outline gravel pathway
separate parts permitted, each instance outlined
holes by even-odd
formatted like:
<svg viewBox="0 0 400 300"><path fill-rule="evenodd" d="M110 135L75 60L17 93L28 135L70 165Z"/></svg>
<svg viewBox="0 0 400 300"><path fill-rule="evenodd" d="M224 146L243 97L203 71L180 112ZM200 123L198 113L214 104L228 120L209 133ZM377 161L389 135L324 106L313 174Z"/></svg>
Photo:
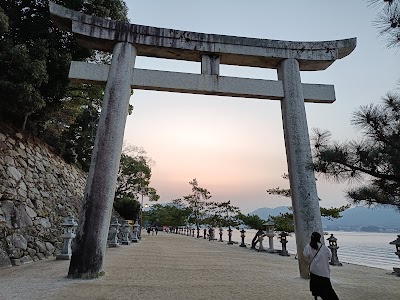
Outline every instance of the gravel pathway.
<svg viewBox="0 0 400 300"><path fill-rule="evenodd" d="M107 275L93 280L73 280L66 278L69 261L57 261L53 258L22 266L0 269L0 300L92 299L142 299L182 300L219 299L286 299L312 299L308 286L309 282L299 277L297 261L292 257L283 257L266 253L260 253L234 245L173 234L160 233L156 236L144 236L140 243L108 249L104 269ZM341 267L332 267L332 283L340 299L359 300L373 299L400 300L400 278L390 275L384 270L348 264Z"/></svg>

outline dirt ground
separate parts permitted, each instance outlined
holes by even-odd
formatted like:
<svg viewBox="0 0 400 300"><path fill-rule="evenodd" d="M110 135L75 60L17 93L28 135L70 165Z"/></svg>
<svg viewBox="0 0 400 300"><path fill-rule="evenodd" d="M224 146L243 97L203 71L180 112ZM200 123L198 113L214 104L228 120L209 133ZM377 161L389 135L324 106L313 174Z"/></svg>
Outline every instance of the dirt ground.
<svg viewBox="0 0 400 300"><path fill-rule="evenodd" d="M157 236L148 236L144 234L141 242L116 248L108 248L104 267L105 275L100 278L91 280L74 280L66 278L69 261L58 261L53 258L22 266L0 269L0 300L92 299L163 299L167 300L248 299L312 299L308 286L310 281L299 278L298 265L294 257L283 257L276 254L263 253L220 242L160 232ZM389 274L384 270L345 263L343 267L332 267L332 284L341 300L360 300L371 299L400 300L400 278Z"/></svg>

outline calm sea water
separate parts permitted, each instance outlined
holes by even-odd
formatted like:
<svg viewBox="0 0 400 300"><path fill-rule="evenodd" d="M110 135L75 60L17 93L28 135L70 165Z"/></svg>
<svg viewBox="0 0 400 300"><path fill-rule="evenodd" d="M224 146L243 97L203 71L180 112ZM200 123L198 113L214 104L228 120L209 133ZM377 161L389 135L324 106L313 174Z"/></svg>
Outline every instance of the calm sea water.
<svg viewBox="0 0 400 300"><path fill-rule="evenodd" d="M333 234L338 239L337 243L339 247L338 252L339 261L349 263L379 268L387 270L393 270L393 267L400 267L400 260L395 253L395 246L388 244L397 238L397 233L377 233L355 232L329 231L329 234ZM290 253L294 255L296 251L295 237L293 233L288 239L287 248ZM246 231L245 244L251 244L251 241L255 234L256 230L248 229ZM241 242L240 233L237 229L232 232L232 240ZM276 236L274 239L274 248L281 249L281 245ZM268 238L266 237L263 244L265 248L268 248ZM224 230L222 239L227 240L227 231ZM216 231L216 238L219 238L218 229ZM325 235L324 238L327 239L331 235ZM327 241L325 245L329 245Z"/></svg>

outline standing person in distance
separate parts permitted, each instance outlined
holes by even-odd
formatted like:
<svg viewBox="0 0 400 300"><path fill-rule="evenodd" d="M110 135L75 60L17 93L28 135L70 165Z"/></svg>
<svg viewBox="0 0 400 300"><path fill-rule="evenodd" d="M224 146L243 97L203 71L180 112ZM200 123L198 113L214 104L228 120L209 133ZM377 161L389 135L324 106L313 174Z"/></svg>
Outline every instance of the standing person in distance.
<svg viewBox="0 0 400 300"><path fill-rule="evenodd" d="M309 244L307 244L303 252L303 254L309 262L310 276L310 290L315 299L318 299L318 296L325 300L339 300L339 299L332 287L330 279L330 271L329 262L332 255L330 251L326 246L321 243L321 234L318 232L313 232L311 235L311 240Z"/></svg>

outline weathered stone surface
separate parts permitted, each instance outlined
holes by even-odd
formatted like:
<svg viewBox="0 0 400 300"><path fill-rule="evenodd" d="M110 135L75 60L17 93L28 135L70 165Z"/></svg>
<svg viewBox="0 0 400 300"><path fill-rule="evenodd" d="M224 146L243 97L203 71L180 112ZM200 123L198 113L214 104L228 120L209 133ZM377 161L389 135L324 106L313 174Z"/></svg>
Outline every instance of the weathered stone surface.
<svg viewBox="0 0 400 300"><path fill-rule="evenodd" d="M45 228L50 228L51 226L51 225L50 221L46 218L39 218L35 220L34 219L34 224L36 225L40 225L44 227Z"/></svg>
<svg viewBox="0 0 400 300"><path fill-rule="evenodd" d="M10 137L9 136L7 140L10 144L15 145L15 143L16 143L14 139Z"/></svg>
<svg viewBox="0 0 400 300"><path fill-rule="evenodd" d="M15 208L15 209L17 225L19 228L23 228L28 227L33 225L32 219L30 218L25 209L25 205L21 205Z"/></svg>
<svg viewBox="0 0 400 300"><path fill-rule="evenodd" d="M18 147L17 150L17 151L21 157L26 158L27 158L27 154L26 154L25 150Z"/></svg>
<svg viewBox="0 0 400 300"><path fill-rule="evenodd" d="M27 168L28 165L27 165L26 161L22 158L18 158L17 161L23 168Z"/></svg>
<svg viewBox="0 0 400 300"><path fill-rule="evenodd" d="M11 261L7 253L7 252L0 248L0 268L5 267L10 267L12 265L11 262ZM1 135L0 137L1 139Z"/></svg>
<svg viewBox="0 0 400 300"><path fill-rule="evenodd" d="M19 248L23 250L26 250L27 248L27 240L20 234L15 233L11 235L10 241L14 247Z"/></svg>
<svg viewBox="0 0 400 300"><path fill-rule="evenodd" d="M28 206L26 206L25 209L27 213L30 218L34 218L37 217L37 213L32 208Z"/></svg>
<svg viewBox="0 0 400 300"><path fill-rule="evenodd" d="M15 163L13 158L9 156L6 156L4 160L5 160L5 164L9 166L15 166Z"/></svg>
<svg viewBox="0 0 400 300"><path fill-rule="evenodd" d="M15 221L15 207L12 201L8 200L4 200L6 201L2 201L2 209L4 214L6 225L10 226L8 227L13 227L12 220L14 219Z"/></svg>
<svg viewBox="0 0 400 300"><path fill-rule="evenodd" d="M35 244L36 244L38 249L41 253L45 253L47 251L47 247L46 247L45 243L37 239L35 240Z"/></svg>
<svg viewBox="0 0 400 300"><path fill-rule="evenodd" d="M36 166L40 171L45 172L45 169L42 163L43 162L38 161L37 160L35 164Z"/></svg>
<svg viewBox="0 0 400 300"><path fill-rule="evenodd" d="M8 173L16 180L19 181L21 179L22 175L15 167L11 166L7 168Z"/></svg>
<svg viewBox="0 0 400 300"><path fill-rule="evenodd" d="M48 251L49 252L54 252L55 248L51 243L47 242L45 242L46 248Z"/></svg>
<svg viewBox="0 0 400 300"><path fill-rule="evenodd" d="M267 68L276 68L281 60L291 58L298 60L300 64L300 69L308 71L325 69L335 61L350 54L356 46L356 39L316 42L298 42L261 39L200 33L129 24L87 15L68 9L50 2L50 11L54 22L61 28L78 34L80 44L91 49L96 49L111 52L118 43L130 43L135 45L138 56L151 56L192 61L199 61L203 53L219 54L221 64L248 66Z"/></svg>
<svg viewBox="0 0 400 300"><path fill-rule="evenodd" d="M23 255L23 250L22 250L18 248L11 248L7 250L8 255L10 259L17 259L22 257Z"/></svg>
<svg viewBox="0 0 400 300"><path fill-rule="evenodd" d="M37 251L31 248L27 248L27 251L30 256L33 257L36 255Z"/></svg>

